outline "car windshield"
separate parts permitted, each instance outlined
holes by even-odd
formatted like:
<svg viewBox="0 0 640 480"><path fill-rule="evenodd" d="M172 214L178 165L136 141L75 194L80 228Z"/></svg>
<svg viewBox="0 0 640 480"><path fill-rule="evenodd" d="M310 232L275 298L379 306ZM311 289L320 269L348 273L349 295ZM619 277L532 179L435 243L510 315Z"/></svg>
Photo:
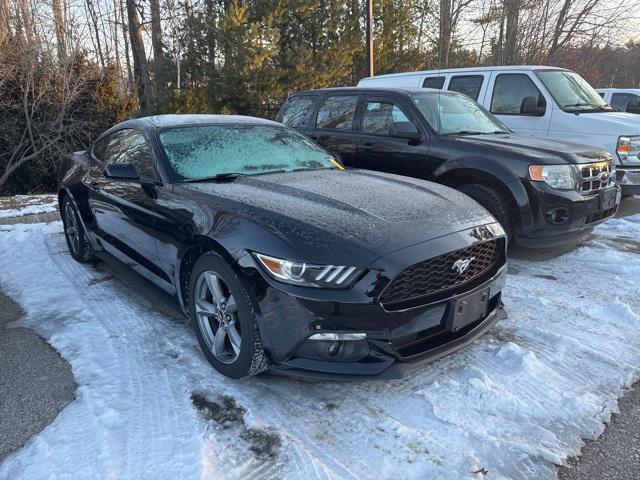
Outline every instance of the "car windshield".
<svg viewBox="0 0 640 480"><path fill-rule="evenodd" d="M573 112L596 111L611 111L613 110L601 96L591 87L587 81L574 72L559 70L544 70L540 71L536 71L536 74L558 104L564 110Z"/></svg>
<svg viewBox="0 0 640 480"><path fill-rule="evenodd" d="M470 98L462 94L439 92L420 92L411 94L413 100L434 130L440 135L510 133L509 129L498 119Z"/></svg>
<svg viewBox="0 0 640 480"><path fill-rule="evenodd" d="M218 124L208 124L169 128L160 131L159 139L170 164L177 174L185 180L194 180L233 174L252 175L275 172L339 168L332 155L302 135L285 127L274 125Z"/></svg>

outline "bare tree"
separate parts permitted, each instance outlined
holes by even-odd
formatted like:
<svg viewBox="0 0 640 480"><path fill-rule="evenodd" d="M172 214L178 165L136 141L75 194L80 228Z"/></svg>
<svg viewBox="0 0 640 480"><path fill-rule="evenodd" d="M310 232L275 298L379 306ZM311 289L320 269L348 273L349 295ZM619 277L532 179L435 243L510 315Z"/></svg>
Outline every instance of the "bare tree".
<svg viewBox="0 0 640 480"><path fill-rule="evenodd" d="M0 45L7 41L10 36L10 21L9 0L0 0Z"/></svg>
<svg viewBox="0 0 640 480"><path fill-rule="evenodd" d="M58 59L59 61L63 61L66 57L66 27L61 0L53 0L52 5L54 17L54 25L56 36Z"/></svg>
<svg viewBox="0 0 640 480"><path fill-rule="evenodd" d="M440 0L439 22L438 53L438 62L440 68L448 68L451 49L455 31L461 16L474 0Z"/></svg>
<svg viewBox="0 0 640 480"><path fill-rule="evenodd" d="M506 23L506 27L504 47L504 62L507 64L512 64L517 62L518 58L518 31L520 8L520 0L504 0L504 15Z"/></svg>
<svg viewBox="0 0 640 480"><path fill-rule="evenodd" d="M129 34L133 59L134 75L140 109L143 114L147 114L150 110L149 87L149 77L147 59L142 34L142 29L138 12L137 7L134 0L126 0L129 28Z"/></svg>

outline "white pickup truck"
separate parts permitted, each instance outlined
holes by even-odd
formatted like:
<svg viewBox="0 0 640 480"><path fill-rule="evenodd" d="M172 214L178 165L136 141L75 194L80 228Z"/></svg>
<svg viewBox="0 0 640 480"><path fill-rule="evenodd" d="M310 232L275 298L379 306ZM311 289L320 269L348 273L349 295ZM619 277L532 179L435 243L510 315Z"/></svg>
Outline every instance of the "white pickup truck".
<svg viewBox="0 0 640 480"><path fill-rule="evenodd" d="M466 94L490 111L515 132L538 137L545 137L603 148L613 155L618 171L624 172L621 182L623 196L640 194L640 116L630 113L616 111L577 73L562 68L543 66L496 66L410 72L376 76L362 79L357 86L366 87L419 87L449 90Z"/></svg>

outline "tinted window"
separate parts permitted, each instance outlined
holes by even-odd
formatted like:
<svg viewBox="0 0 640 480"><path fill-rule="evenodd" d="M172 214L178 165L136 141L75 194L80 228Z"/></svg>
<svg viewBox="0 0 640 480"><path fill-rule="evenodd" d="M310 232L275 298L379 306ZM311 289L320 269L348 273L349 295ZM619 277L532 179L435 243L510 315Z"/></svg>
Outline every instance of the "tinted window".
<svg viewBox="0 0 640 480"><path fill-rule="evenodd" d="M363 132L385 135L394 135L395 130L394 125L400 122L410 122L408 118L398 106L390 102L377 102L371 101L366 103L363 119Z"/></svg>
<svg viewBox="0 0 640 480"><path fill-rule="evenodd" d="M441 76L437 77L429 77L425 78L423 84L423 88L427 88L442 89L444 85L445 80L445 76Z"/></svg>
<svg viewBox="0 0 640 480"><path fill-rule="evenodd" d="M327 98L318 112L316 124L318 128L347 130L352 129L353 121L358 99L358 96L334 96Z"/></svg>
<svg viewBox="0 0 640 480"><path fill-rule="evenodd" d="M613 93L611 101L611 105L615 110L623 112L630 111L637 111L638 103L640 97L637 95L629 93Z"/></svg>
<svg viewBox="0 0 640 480"><path fill-rule="evenodd" d="M466 95L475 100L477 100L481 89L484 78L484 75L468 75L466 76L453 76L449 83L448 90L458 92Z"/></svg>
<svg viewBox="0 0 640 480"><path fill-rule="evenodd" d="M155 177L155 172L153 168L153 157L144 137L140 132L132 129L124 129L113 133L108 137L108 141L105 149L103 159L107 164L120 163L129 163L135 166L138 172L141 177Z"/></svg>
<svg viewBox="0 0 640 480"><path fill-rule="evenodd" d="M309 112L314 103L314 97L310 96L297 96L299 97L294 97L287 101L283 109L280 122L291 127L299 127L304 125Z"/></svg>
<svg viewBox="0 0 640 480"><path fill-rule="evenodd" d="M106 136L97 141L94 145L92 151L93 154L97 159L105 161L104 160L107 146L110 140L110 136Z"/></svg>
<svg viewBox="0 0 640 480"><path fill-rule="evenodd" d="M275 125L235 124L201 125L173 128L164 130L159 133L159 139L171 166L184 179L198 179L225 173L238 173L246 175L255 175L278 171L287 171L338 168L331 154L299 133L289 128Z"/></svg>
<svg viewBox="0 0 640 480"><path fill-rule="evenodd" d="M546 102L544 97L529 77L524 74L501 74L496 77L493 92L493 96L491 104L491 112L497 114L522 114L524 111L525 98L534 98L537 106L540 110L539 114L543 114L546 107Z"/></svg>

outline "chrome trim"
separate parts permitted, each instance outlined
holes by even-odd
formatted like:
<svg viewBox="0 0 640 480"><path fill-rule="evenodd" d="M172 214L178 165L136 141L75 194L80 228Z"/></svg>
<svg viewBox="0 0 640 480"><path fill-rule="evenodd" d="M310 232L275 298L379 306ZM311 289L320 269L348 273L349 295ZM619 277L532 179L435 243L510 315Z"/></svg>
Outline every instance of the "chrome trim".
<svg viewBox="0 0 640 480"><path fill-rule="evenodd" d="M615 183L615 175L612 175L612 161L604 161L585 164L577 164L576 166L579 172L580 182L579 191L584 195L592 194L610 186L611 184ZM588 184L588 188L585 188L585 184Z"/></svg>

